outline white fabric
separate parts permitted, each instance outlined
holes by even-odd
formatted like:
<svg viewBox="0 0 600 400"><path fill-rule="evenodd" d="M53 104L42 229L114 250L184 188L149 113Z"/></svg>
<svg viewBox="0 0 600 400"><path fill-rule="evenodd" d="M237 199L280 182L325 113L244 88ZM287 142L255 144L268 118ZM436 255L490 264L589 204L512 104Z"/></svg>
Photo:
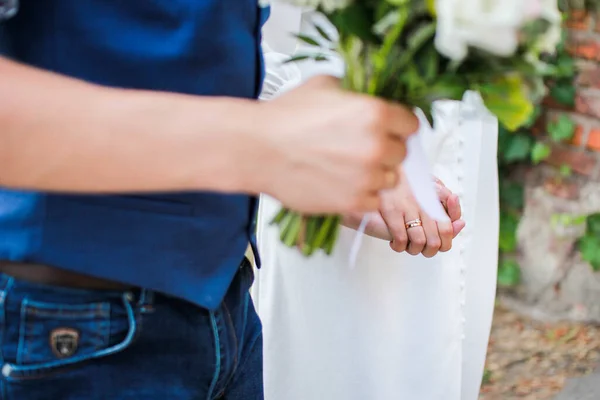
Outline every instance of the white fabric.
<svg viewBox="0 0 600 400"><path fill-rule="evenodd" d="M290 56L273 50L268 43L263 41L262 46L265 64L267 68L260 97L261 100L268 100L276 97L281 94L298 85L302 80L301 71L295 63L284 63Z"/></svg>
<svg viewBox="0 0 600 400"><path fill-rule="evenodd" d="M264 325L265 386L266 400L476 400L481 380L493 308L497 259L498 213L497 173L495 164L497 131L494 120L471 98L466 103L446 102L436 108L436 131L424 132L423 142L436 175L461 197L467 227L455 242L454 250L431 259L393 253L386 242L368 237L364 238L354 269L348 266L348 257L357 232L343 228L334 254L329 257L320 254L308 259L280 244L277 228L268 224L280 206L274 199L263 196L260 201L258 239L263 263L251 292ZM301 63L302 79L320 72L341 75L341 63L337 60L332 63ZM267 80L287 74L279 71L281 64L270 65ZM302 26L306 32L315 13L305 13ZM273 32L264 37L269 42Z"/></svg>

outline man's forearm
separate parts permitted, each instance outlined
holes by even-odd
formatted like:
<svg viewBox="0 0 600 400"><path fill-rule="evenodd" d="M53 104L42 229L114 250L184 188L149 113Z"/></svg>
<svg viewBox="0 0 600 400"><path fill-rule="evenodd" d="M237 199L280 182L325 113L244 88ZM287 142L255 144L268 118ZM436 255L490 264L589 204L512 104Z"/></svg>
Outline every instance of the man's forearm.
<svg viewBox="0 0 600 400"><path fill-rule="evenodd" d="M256 105L253 101L224 98L210 98L164 93L106 88L20 65L0 57L0 186L23 189L77 192L113 192L195 190L234 191L255 191L249 179L248 147L252 142L251 127L254 123Z"/></svg>

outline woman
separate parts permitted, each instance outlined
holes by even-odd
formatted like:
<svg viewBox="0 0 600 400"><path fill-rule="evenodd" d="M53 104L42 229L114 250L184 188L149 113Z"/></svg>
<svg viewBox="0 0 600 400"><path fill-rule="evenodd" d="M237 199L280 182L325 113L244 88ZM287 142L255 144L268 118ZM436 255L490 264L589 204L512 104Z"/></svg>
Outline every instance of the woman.
<svg viewBox="0 0 600 400"><path fill-rule="evenodd" d="M261 199L258 236L264 266L257 274L253 296L264 326L265 386L267 400L394 400L399 399L432 400L473 400L478 397L494 302L497 252L498 206L495 164L495 137L491 134L474 141L454 132L450 134L423 137L436 174L451 189L461 197L467 228L455 241L452 250L428 259L393 252L385 241L369 237L364 237L355 265L350 265L349 255L358 233L344 227L334 253L330 257L320 254L307 258L280 243L277 228L268 224L280 205L266 195ZM271 21L265 27L266 57L269 73L264 89L266 97L276 95L315 74L327 73L339 76L343 73L343 64L336 58L327 63L306 62L296 65L281 66L281 61L291 54L301 54L308 50L294 40L290 32L312 33L314 23L332 30L319 14L280 4L273 4Z"/></svg>

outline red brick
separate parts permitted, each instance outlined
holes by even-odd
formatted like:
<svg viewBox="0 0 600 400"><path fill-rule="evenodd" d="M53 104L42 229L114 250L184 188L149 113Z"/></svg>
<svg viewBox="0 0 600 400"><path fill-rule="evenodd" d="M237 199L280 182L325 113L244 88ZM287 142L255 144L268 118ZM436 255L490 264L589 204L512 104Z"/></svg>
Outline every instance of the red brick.
<svg viewBox="0 0 600 400"><path fill-rule="evenodd" d="M589 154L581 150L577 150L564 146L554 145L552 151L546 162L557 167L564 165L568 165L573 171L583 175L589 176L594 172L597 162L595 155Z"/></svg>
<svg viewBox="0 0 600 400"><path fill-rule="evenodd" d="M600 43L596 41L589 39L576 39L572 38L569 43L567 47L569 53L576 57L578 57L589 60L600 61Z"/></svg>
<svg viewBox="0 0 600 400"><path fill-rule="evenodd" d="M591 65L580 66L578 75L576 81L576 85L583 87L600 88L600 65L595 64Z"/></svg>
<svg viewBox="0 0 600 400"><path fill-rule="evenodd" d="M586 145L583 143L584 131L585 133L584 128L580 125L578 125L576 129L572 139L571 142L573 145L584 147Z"/></svg>
<svg viewBox="0 0 600 400"><path fill-rule="evenodd" d="M578 125L575 132L573 139L571 140L571 144L592 150L596 152L600 152L600 126L597 128L593 128L588 131L586 136L585 127ZM585 137L585 143L583 142Z"/></svg>
<svg viewBox="0 0 600 400"><path fill-rule="evenodd" d="M551 194L556 197L571 200L577 200L580 196L579 186L572 182L567 182L563 180L559 179L549 178L544 184L544 189Z"/></svg>
<svg viewBox="0 0 600 400"><path fill-rule="evenodd" d="M588 148L595 151L600 152L600 127L598 128L594 128L590 130L588 137L588 139L586 144L587 148Z"/></svg>
<svg viewBox="0 0 600 400"><path fill-rule="evenodd" d="M577 94L575 101L575 110L579 113L595 117L596 118L600 118L600 94L598 94L587 92L581 92Z"/></svg>
<svg viewBox="0 0 600 400"><path fill-rule="evenodd" d="M584 10L573 10L570 14L567 20L567 25L570 29L577 30L588 30L590 26L591 17L590 17L589 13Z"/></svg>

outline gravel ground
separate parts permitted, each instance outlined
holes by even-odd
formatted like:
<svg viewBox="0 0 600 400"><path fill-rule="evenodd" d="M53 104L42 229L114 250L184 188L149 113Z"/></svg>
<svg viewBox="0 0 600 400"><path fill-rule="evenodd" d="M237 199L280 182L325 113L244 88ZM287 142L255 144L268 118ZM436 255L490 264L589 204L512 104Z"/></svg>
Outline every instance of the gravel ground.
<svg viewBox="0 0 600 400"><path fill-rule="evenodd" d="M495 313L493 328L488 351L487 368L480 399L485 400L505 400L516 399L539 400L577 400L600 399L600 373L592 372L600 363L600 327L591 325L572 323L558 323L552 324L536 322L498 306Z"/></svg>

